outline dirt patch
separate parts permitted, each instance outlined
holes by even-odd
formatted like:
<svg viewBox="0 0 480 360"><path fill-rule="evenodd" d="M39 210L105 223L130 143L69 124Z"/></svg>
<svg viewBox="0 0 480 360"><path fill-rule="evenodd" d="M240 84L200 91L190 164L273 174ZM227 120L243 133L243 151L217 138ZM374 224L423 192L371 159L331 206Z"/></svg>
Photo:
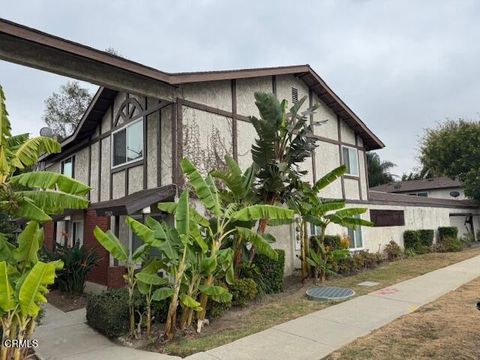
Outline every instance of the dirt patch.
<svg viewBox="0 0 480 360"><path fill-rule="evenodd" d="M48 303L65 312L76 310L86 307L87 301L87 297L85 294L77 295L71 295L63 293L58 290L53 290L47 295Z"/></svg>
<svg viewBox="0 0 480 360"><path fill-rule="evenodd" d="M339 359L433 359L480 359L480 311L476 309L476 304L480 299L480 277L471 282L429 304L425 305L415 312L405 316L355 341L327 357L328 360Z"/></svg>

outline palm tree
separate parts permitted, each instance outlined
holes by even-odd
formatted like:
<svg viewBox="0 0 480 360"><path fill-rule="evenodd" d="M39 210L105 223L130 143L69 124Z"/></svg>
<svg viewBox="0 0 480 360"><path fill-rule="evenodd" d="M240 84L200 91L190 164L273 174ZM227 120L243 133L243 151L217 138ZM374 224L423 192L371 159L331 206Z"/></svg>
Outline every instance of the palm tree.
<svg viewBox="0 0 480 360"><path fill-rule="evenodd" d="M367 152L367 163L368 173L369 187L372 187L380 185L389 183L393 181L395 176L388 171L397 165L392 162L388 161L382 161L380 157L377 153L373 152Z"/></svg>

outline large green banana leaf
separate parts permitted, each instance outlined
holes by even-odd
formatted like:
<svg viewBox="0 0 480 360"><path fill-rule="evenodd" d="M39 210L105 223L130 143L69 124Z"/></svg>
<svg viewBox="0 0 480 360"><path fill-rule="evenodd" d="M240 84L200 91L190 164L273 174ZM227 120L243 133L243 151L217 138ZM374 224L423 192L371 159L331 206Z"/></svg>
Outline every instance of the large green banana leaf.
<svg viewBox="0 0 480 360"><path fill-rule="evenodd" d="M97 225L94 230L94 235L98 242L116 259L120 261L128 261L128 251L124 245L120 241L110 230L106 232L102 231Z"/></svg>
<svg viewBox="0 0 480 360"><path fill-rule="evenodd" d="M90 187L75 179L58 173L46 171L39 172L33 172L25 173L12 177L9 182L13 185L19 185L34 189L36 188L41 189L57 190L68 194L85 195L90 191Z"/></svg>
<svg viewBox="0 0 480 360"><path fill-rule="evenodd" d="M34 316L38 315L40 308L39 304L48 302L45 296L48 292L47 286L53 284L55 279L55 263L49 263L37 262L24 279L20 288L18 296L21 310L23 315Z"/></svg>
<svg viewBox="0 0 480 360"><path fill-rule="evenodd" d="M19 169L23 169L26 167L34 165L38 160L39 156L45 153L59 153L61 150L61 145L55 140L51 138L39 136L27 140L22 144L15 150L13 158L10 160L13 166Z"/></svg>
<svg viewBox="0 0 480 360"><path fill-rule="evenodd" d="M177 208L175 213L176 227L177 232L181 235L188 235L190 228L189 203L188 194L188 190L184 190L181 194L178 203Z"/></svg>
<svg viewBox="0 0 480 360"><path fill-rule="evenodd" d="M18 191L17 194L30 199L39 207L47 213L62 213L64 209L83 209L88 207L89 201L85 197L51 190L45 190L43 191L35 190L29 191Z"/></svg>
<svg viewBox="0 0 480 360"><path fill-rule="evenodd" d="M221 286L217 286L211 285L213 286L203 285L203 284L199 286L200 293L201 292L210 297L215 301L219 302L224 303L228 302L232 300L232 294L228 292L229 291L225 288Z"/></svg>
<svg viewBox="0 0 480 360"><path fill-rule="evenodd" d="M28 198L22 198L18 203L19 206L14 210L12 215L19 218L23 218L23 219L36 221L42 223L47 222L53 219L47 214L39 207L34 203L34 201Z"/></svg>
<svg viewBox="0 0 480 360"><path fill-rule="evenodd" d="M232 218L236 220L245 221L265 219L276 220L286 220L293 219L295 214L293 210L272 205L252 205L235 212L232 214Z"/></svg>
<svg viewBox="0 0 480 360"><path fill-rule="evenodd" d="M154 238L154 230L145 225L129 216L126 217L126 222L134 233L145 243L147 244L151 244Z"/></svg>
<svg viewBox="0 0 480 360"><path fill-rule="evenodd" d="M244 238L254 246L257 252L266 256L275 261L278 259L278 255L276 251L272 248L268 241L260 235L251 229L238 227L236 229L240 236Z"/></svg>
<svg viewBox="0 0 480 360"><path fill-rule="evenodd" d="M12 310L15 306L13 291L8 275L7 264L5 261L1 261L0 264L0 309L5 312Z"/></svg>
<svg viewBox="0 0 480 360"><path fill-rule="evenodd" d="M44 233L37 222L31 220L27 225L23 231L19 234L18 239L18 246L13 253L14 257L19 263L34 264L38 261L38 251L42 245L43 241Z"/></svg>
<svg viewBox="0 0 480 360"><path fill-rule="evenodd" d="M340 177L345 174L346 170L347 170L345 165L342 165L334 169L325 175L320 179L316 181L312 188L312 190L316 193L330 184Z"/></svg>
<svg viewBox="0 0 480 360"><path fill-rule="evenodd" d="M193 164L189 160L184 158L181 162L181 166L182 170L189 181L189 183L194 189L196 194L199 199L209 211L213 213L217 217L221 215L221 207L219 201L218 194L216 194L212 188L202 176Z"/></svg>

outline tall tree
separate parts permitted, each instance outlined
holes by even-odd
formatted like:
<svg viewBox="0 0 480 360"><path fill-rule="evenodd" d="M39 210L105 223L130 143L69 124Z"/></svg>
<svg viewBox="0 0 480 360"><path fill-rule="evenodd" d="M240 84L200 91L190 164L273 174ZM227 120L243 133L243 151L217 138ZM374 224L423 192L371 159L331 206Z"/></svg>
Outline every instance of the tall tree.
<svg viewBox="0 0 480 360"><path fill-rule="evenodd" d="M78 81L70 81L61 86L58 92L53 92L53 94L45 100L45 105L46 107L43 116L44 123L52 129L58 140L62 140L71 135L79 123L88 106L91 101L92 97L88 90L88 89L81 87Z"/></svg>
<svg viewBox="0 0 480 360"><path fill-rule="evenodd" d="M369 187L372 187L388 183L394 181L394 175L390 174L390 169L396 166L393 162L387 161L382 161L380 157L377 153L373 152L367 152L367 161L368 173Z"/></svg>
<svg viewBox="0 0 480 360"><path fill-rule="evenodd" d="M436 174L454 178L458 177L463 183L465 187L465 194L480 201L480 122L460 119L455 121L448 120L433 129L427 129L420 143L420 158L422 165L426 168L430 169Z"/></svg>

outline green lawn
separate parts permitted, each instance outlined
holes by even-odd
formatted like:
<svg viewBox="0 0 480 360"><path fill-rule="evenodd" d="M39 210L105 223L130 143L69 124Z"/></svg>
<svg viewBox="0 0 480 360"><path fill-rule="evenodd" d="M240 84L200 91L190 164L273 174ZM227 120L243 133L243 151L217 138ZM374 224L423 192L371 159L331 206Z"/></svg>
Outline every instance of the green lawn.
<svg viewBox="0 0 480 360"><path fill-rule="evenodd" d="M265 297L245 308L231 310L223 317L213 321L200 335L192 334L177 339L167 344L163 351L170 354L184 356L216 347L243 337L266 329L278 324L310 313L332 305L334 303L321 303L308 300L305 296L305 290L312 284L305 284L304 286L298 285L289 286L284 293ZM455 253L432 253L408 258L385 264L375 269L352 276L329 280L324 284L351 288L355 290L356 296L365 294L378 289L386 287L398 282L435 270L480 254L480 248L476 247ZM366 280L380 282L378 286L367 288L358 286L358 283Z"/></svg>

